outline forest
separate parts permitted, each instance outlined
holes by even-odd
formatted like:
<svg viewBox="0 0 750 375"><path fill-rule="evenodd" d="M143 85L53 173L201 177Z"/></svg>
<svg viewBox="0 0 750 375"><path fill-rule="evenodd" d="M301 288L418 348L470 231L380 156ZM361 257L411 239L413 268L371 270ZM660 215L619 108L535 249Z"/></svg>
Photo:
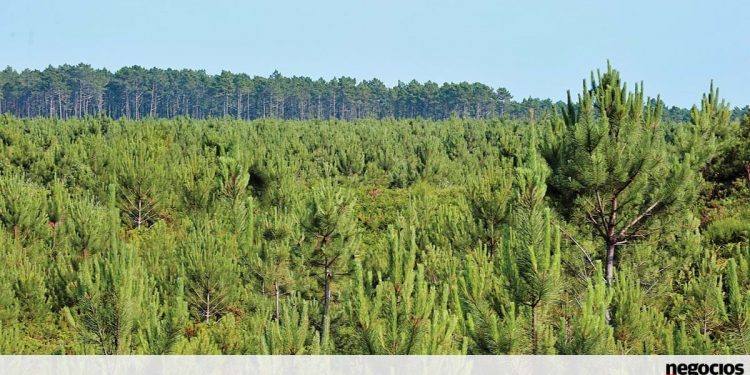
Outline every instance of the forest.
<svg viewBox="0 0 750 375"><path fill-rule="evenodd" d="M375 106L340 95L323 109L309 95L304 104L272 94L264 105L235 85L198 107L192 96L155 96L153 83L132 88L103 73L93 91L59 91L54 79L36 77L45 90L9 94L11 72L5 71L0 126L0 354L749 354L750 345L750 114L734 112L713 86L682 119L671 118L661 99L647 97L641 84L630 86L610 66L593 74L564 104L528 109L520 116L500 116L496 89L488 106L441 104L424 114L397 101ZM387 90L388 95L410 88L406 85ZM338 80L338 91L355 84ZM110 97L108 89L128 92Z"/></svg>
<svg viewBox="0 0 750 375"><path fill-rule="evenodd" d="M306 120L323 119L355 120L360 119L417 118L443 120L453 117L486 119L501 118L528 120L529 109L541 114L564 102L529 97L515 100L509 90L503 87L494 88L478 82L443 83L399 82L391 88L378 79L358 81L350 77L314 80L308 77L286 77L275 71L268 78L224 71L213 76L203 70L146 68L138 66L124 67L114 72L84 64L55 66L40 70L25 69L19 72L10 67L0 71L0 113L10 113L17 117L53 117L64 119L106 115L116 119L122 117L130 119L189 117L197 119L216 117L248 120L266 118ZM668 121L683 122L690 120L690 109L664 105L663 116ZM740 119L750 106L732 108L733 117Z"/></svg>

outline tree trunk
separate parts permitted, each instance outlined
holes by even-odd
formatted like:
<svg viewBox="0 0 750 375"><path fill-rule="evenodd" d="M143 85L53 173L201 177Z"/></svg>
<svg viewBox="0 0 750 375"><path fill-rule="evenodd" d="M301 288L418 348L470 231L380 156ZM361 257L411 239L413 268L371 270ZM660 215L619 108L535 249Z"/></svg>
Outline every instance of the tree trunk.
<svg viewBox="0 0 750 375"><path fill-rule="evenodd" d="M532 346L533 354L538 354L538 350L537 327L537 304L531 304L531 332Z"/></svg>
<svg viewBox="0 0 750 375"><path fill-rule="evenodd" d="M143 221L142 212L142 201L140 198L138 201L137 213L136 224L136 228L139 230Z"/></svg>
<svg viewBox="0 0 750 375"><path fill-rule="evenodd" d="M489 254L492 259L493 258L496 252L496 248L497 244L495 238L495 236L494 223L490 223L490 229L489 227L490 232L489 241L488 240Z"/></svg>
<svg viewBox="0 0 750 375"><path fill-rule="evenodd" d="M156 97L156 85L155 82L152 86L151 94L150 113L151 117L154 118L156 117L156 110L157 106Z"/></svg>
<svg viewBox="0 0 750 375"><path fill-rule="evenodd" d="M79 86L79 90L75 93L74 108L74 116L75 118L79 117L79 109L81 105L81 100L82 102L80 88ZM79 85L80 87L80 83L79 81Z"/></svg>
<svg viewBox="0 0 750 375"><path fill-rule="evenodd" d="M95 114L99 115L103 112L104 104L104 98L102 93L97 93L97 113Z"/></svg>
<svg viewBox="0 0 750 375"><path fill-rule="evenodd" d="M129 93L126 89L124 98L125 108L125 115L126 119L130 119L131 117L130 110Z"/></svg>
<svg viewBox="0 0 750 375"><path fill-rule="evenodd" d="M239 121L241 119L242 107L242 92L238 90L237 95L237 101L236 116Z"/></svg>
<svg viewBox="0 0 750 375"><path fill-rule="evenodd" d="M610 288L613 284L614 268L615 254L616 248L615 241L609 240L607 242L606 267L605 274L607 283Z"/></svg>
<svg viewBox="0 0 750 375"><path fill-rule="evenodd" d="M332 116L335 120L336 116L336 94L334 91L333 96L332 114Z"/></svg>
<svg viewBox="0 0 750 375"><path fill-rule="evenodd" d="M142 93L138 92L137 91L135 95L134 96L135 116L135 119L138 120L140 119L140 105L141 105L140 101Z"/></svg>
<svg viewBox="0 0 750 375"><path fill-rule="evenodd" d="M322 94L319 94L318 96L317 109L317 119L320 119L322 116Z"/></svg>
<svg viewBox="0 0 750 375"><path fill-rule="evenodd" d="M210 292L208 292L206 296L207 297L206 302L205 317L207 325L208 324L210 320L210 314L211 316L210 307Z"/></svg>
<svg viewBox="0 0 750 375"><path fill-rule="evenodd" d="M251 96L249 92L246 98L245 115L245 119L249 120L250 118L250 96Z"/></svg>
<svg viewBox="0 0 750 375"><path fill-rule="evenodd" d="M228 117L228 112L229 94L227 93L225 93L225 97L224 110L223 116L224 118Z"/></svg>
<svg viewBox="0 0 750 375"><path fill-rule="evenodd" d="M274 281L275 297L275 307L274 320L279 320L280 310L280 291L278 281Z"/></svg>
<svg viewBox="0 0 750 375"><path fill-rule="evenodd" d="M326 264L325 271L324 294L324 308L322 321L321 328L322 333L320 338L322 343L324 339L328 333L326 328L328 320L330 304L331 297L331 293L330 286L332 279L332 272Z"/></svg>

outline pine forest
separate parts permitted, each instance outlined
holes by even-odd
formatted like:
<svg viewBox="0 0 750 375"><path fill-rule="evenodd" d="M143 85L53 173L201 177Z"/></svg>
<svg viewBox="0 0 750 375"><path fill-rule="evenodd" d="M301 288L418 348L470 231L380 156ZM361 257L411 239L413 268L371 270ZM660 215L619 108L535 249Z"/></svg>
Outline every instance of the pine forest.
<svg viewBox="0 0 750 375"><path fill-rule="evenodd" d="M593 74L564 101L513 102L507 90L468 85L413 84L426 95L411 95L407 84L388 89L379 82L322 84L297 100L291 83L279 91L258 91L252 84L291 81L280 76L238 84L232 74L217 76L217 90L156 95L157 85L145 78L93 76L113 81L86 86L7 70L3 73L0 125L0 354L750 354L750 113L731 108L711 83L692 109L668 109L660 98L647 96L643 83L629 84L609 65ZM22 90L20 77L39 79L41 89Z"/></svg>

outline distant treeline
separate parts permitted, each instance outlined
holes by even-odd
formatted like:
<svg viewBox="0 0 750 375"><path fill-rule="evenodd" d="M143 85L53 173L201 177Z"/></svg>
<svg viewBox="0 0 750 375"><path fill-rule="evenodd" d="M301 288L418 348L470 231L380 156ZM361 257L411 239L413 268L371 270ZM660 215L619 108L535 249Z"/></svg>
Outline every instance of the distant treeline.
<svg viewBox="0 0 750 375"><path fill-rule="evenodd" d="M135 119L150 117L172 118L185 115L193 118L228 117L243 119L271 118L292 119L320 119L409 118L444 119L453 116L464 118L527 118L531 110L540 115L563 103L548 99L530 98L515 101L507 88L494 88L481 83L421 83L414 80L389 87L377 79L359 81L348 77L314 80L308 77L286 77L275 71L268 78L224 71L217 75L208 74L204 70L144 68L139 66L125 67L113 73L105 69L96 69L87 64L67 65L56 67L50 66L42 71L26 69L18 72L9 67L0 72L0 113L11 113L19 117L56 117L62 119L102 115ZM691 117L689 109L665 106L664 116L666 121L685 122ZM748 110L746 106L734 110L735 118Z"/></svg>

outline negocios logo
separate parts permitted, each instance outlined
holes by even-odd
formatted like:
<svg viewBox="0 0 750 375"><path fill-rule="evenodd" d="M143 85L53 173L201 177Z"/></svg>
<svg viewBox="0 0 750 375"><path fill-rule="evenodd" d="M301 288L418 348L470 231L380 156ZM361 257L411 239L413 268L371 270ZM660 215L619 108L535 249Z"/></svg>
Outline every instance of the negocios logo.
<svg viewBox="0 0 750 375"><path fill-rule="evenodd" d="M669 375L744 375L744 364L740 363L733 364L731 363L682 363L678 364L674 363L668 363L666 366L666 374Z"/></svg>

